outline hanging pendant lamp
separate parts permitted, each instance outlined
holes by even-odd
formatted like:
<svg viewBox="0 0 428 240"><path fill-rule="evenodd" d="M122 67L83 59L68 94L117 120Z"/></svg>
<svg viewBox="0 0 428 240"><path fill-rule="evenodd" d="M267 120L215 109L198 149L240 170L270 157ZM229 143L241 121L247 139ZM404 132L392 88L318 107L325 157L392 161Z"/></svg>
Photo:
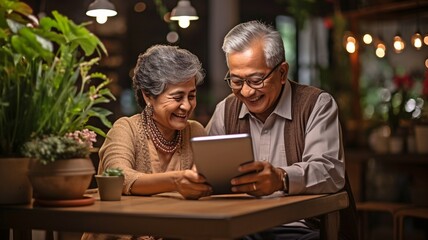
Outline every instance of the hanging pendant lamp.
<svg viewBox="0 0 428 240"><path fill-rule="evenodd" d="M179 26L182 28L186 28L190 25L190 21L199 19L199 17L198 17L195 9L191 4L189 0L179 0L179 1L176 7L171 11L171 15L170 20L177 21L178 21Z"/></svg>
<svg viewBox="0 0 428 240"><path fill-rule="evenodd" d="M117 13L114 5L108 0L96 0L90 4L86 13L86 15L93 17L96 17L96 21L100 24L102 24L106 22L108 17L111 17L117 15Z"/></svg>

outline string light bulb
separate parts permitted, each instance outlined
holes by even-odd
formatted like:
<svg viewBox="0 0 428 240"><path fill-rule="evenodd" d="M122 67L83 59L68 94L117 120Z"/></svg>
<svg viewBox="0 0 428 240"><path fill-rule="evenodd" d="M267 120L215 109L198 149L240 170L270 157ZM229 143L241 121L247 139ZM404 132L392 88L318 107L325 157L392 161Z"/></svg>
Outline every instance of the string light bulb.
<svg viewBox="0 0 428 240"><path fill-rule="evenodd" d="M418 30L411 38L411 42L414 47L418 50L422 47L422 36L419 32Z"/></svg>
<svg viewBox="0 0 428 240"><path fill-rule="evenodd" d="M405 44L400 34L396 34L393 39L393 46L396 53L400 53L404 50L405 46Z"/></svg>
<svg viewBox="0 0 428 240"><path fill-rule="evenodd" d="M356 51L357 47L357 41L356 39L351 32L346 32L344 38L344 44L345 48L348 53L354 53Z"/></svg>
<svg viewBox="0 0 428 240"><path fill-rule="evenodd" d="M382 58L385 57L386 53L386 46L384 42L380 39L377 42L375 52L375 53L378 58Z"/></svg>
<svg viewBox="0 0 428 240"><path fill-rule="evenodd" d="M363 42L368 45L372 43L373 39L371 35L367 33L365 34L364 34L363 38Z"/></svg>

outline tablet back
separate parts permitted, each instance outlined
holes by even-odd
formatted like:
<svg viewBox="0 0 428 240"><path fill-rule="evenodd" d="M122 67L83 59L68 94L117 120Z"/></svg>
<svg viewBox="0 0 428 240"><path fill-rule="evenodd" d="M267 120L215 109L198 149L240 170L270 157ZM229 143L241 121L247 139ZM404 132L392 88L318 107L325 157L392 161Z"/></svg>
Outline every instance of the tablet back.
<svg viewBox="0 0 428 240"><path fill-rule="evenodd" d="M213 189L213 194L226 194L231 193L231 186L230 182L232 178L240 175L237 169L241 164L254 161L254 157L253 152L251 138L248 134L232 134L228 135L222 135L199 137L195 137L191 139L194 157L194 161L198 172L204 176Z"/></svg>

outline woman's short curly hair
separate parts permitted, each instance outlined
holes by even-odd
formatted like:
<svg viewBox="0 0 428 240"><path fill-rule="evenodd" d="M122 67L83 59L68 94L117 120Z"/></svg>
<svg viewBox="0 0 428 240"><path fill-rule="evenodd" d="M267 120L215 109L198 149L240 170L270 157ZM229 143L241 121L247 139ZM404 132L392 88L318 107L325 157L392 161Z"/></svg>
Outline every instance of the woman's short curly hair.
<svg viewBox="0 0 428 240"><path fill-rule="evenodd" d="M202 84L205 74L201 63L196 55L185 49L182 49L176 46L162 45L154 45L138 56L138 60L134 69L133 83L133 87L138 105L142 108L146 105L143 97L143 93L149 96L157 97L164 91L169 84L178 84L189 80L190 78L195 77L196 81L196 85Z"/></svg>

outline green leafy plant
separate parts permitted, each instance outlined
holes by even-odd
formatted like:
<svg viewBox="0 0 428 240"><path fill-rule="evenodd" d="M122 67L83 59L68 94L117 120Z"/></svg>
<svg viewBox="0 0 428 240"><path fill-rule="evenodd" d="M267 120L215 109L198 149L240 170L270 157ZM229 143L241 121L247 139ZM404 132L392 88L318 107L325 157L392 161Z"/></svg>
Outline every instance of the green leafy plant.
<svg viewBox="0 0 428 240"><path fill-rule="evenodd" d="M123 170L120 168L108 168L104 170L102 174L104 176L123 176Z"/></svg>
<svg viewBox="0 0 428 240"><path fill-rule="evenodd" d="M99 105L116 99L107 87L110 81L104 74L97 72L91 72L92 67L97 64L102 54L107 52L102 42L85 27L86 23L78 25L56 11L52 11L52 17L44 17L39 21L32 15L32 9L26 4L17 0L0 0L0 156L22 156L21 151L23 144L33 138L38 139L53 135L63 136L67 133L86 128L91 130L104 137L104 132L99 128L86 124L90 118L98 118L107 127L111 127L111 123L106 117L112 113Z"/></svg>

